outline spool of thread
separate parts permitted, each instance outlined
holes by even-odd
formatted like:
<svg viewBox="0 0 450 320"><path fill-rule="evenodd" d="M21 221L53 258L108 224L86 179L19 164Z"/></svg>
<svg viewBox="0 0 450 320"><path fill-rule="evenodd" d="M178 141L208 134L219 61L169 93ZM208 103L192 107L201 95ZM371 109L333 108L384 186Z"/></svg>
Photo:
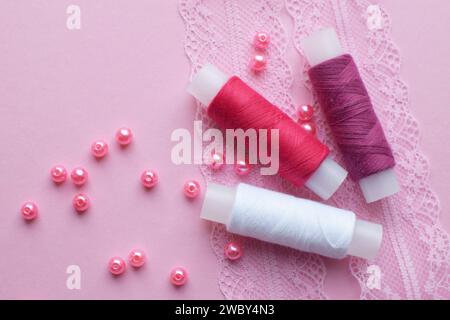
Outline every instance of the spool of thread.
<svg viewBox="0 0 450 320"><path fill-rule="evenodd" d="M347 176L347 172L328 156L328 148L307 132L283 112L235 76L230 77L219 70L211 64L207 64L194 76L188 90L191 94L207 107L207 114L223 129L268 129L279 129L279 175L298 186L306 186L323 199L328 199L338 188Z"/></svg>
<svg viewBox="0 0 450 320"><path fill-rule="evenodd" d="M391 149L386 139L381 125L375 113L371 100L354 61L351 55L344 53L336 33L331 27L319 31L304 39L301 44L305 55L311 66L309 74L313 87L317 94L319 102L324 110L334 136L343 154L347 168L352 179L358 182L368 203L376 201L392 195L399 191L399 186L394 172L395 160Z"/></svg>
<svg viewBox="0 0 450 320"><path fill-rule="evenodd" d="M382 241L382 226L377 224L357 219L353 212L332 207L316 202L240 183L237 187L231 187L209 183L207 188L200 218L226 225L229 232L296 249L301 251L319 254L330 258L341 259L348 255L355 256L370 260L376 256Z"/></svg>

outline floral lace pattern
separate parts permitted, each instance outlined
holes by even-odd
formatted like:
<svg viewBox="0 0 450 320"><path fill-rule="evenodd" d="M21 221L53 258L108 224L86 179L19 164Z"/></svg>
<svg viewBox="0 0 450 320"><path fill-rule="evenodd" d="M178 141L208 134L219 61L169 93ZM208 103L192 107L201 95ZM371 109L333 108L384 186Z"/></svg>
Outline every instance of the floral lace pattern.
<svg viewBox="0 0 450 320"><path fill-rule="evenodd" d="M284 9L284 1L276 0L238 1L232 0L213 1L191 0L180 0L179 10L186 24L186 35L185 50L192 64L193 73L206 62L214 63L225 72L238 75L255 89L264 93L265 97L279 106L288 114L293 116L295 108L289 92L292 81L292 75L283 57L289 39L278 18L280 11ZM211 244L220 265L219 286L225 297L231 299L255 299L262 298L275 299L324 298L323 285L325 274L325 267L321 257L292 250L227 233L223 226L214 225L211 236ZM226 184L235 184L240 181L286 192L295 193L299 192L277 177L266 177L259 175L259 168L253 168L249 176L239 180L230 165L213 174L207 166L201 166L201 170L208 181L214 181ZM249 58L253 52L252 41L256 32L261 30L268 32L271 36L271 43L267 52L270 62L265 73L255 76L249 69ZM234 263L224 259L224 245L231 239L242 242L245 252L244 257ZM199 104L197 118L203 120L203 126L207 128L213 125ZM303 196L309 195L303 191Z"/></svg>
<svg viewBox="0 0 450 320"><path fill-rule="evenodd" d="M438 222L439 203L428 182L429 166L418 145L418 124L409 112L407 87L399 78L400 55L390 38L390 19L384 11L380 11L382 24L376 28L367 28L367 0L261 0L247 1L225 0L180 0L179 11L186 24L185 51L191 62L193 75L205 62L213 63L226 72L237 75L292 117L296 111L291 93L293 81L293 75L284 57L287 46L291 40L280 21L281 11L286 9L294 20L293 41L300 54L299 40L322 26L335 26L345 48L353 55L372 98L378 115L393 148L398 165L396 167L402 190L398 195L371 205L366 205L358 186L348 179L329 203L336 206L352 210L362 218L383 224L384 236L381 252L375 261L350 258L350 271L360 283L362 299L419 298L450 298L449 269L450 239ZM323 286L326 270L322 257L293 250L227 233L223 226L213 225L210 242L220 265L218 284L227 299L326 299ZM206 166L200 166L201 170L207 180L228 184L235 184L242 181L302 197L318 199L304 188L297 189L277 177L260 177L258 168L254 168L249 176L243 179L237 178L232 167L227 166L216 174ZM249 70L249 59L253 51L251 42L255 33L262 30L268 32L273 40L268 50L269 64L265 72L256 76ZM316 107L316 120L319 138L329 146L335 159L342 161L320 108ZM239 261L231 262L224 258L223 248L230 239L242 242L246 254ZM199 103L196 119L202 119L204 128L214 127ZM304 70L294 70L303 76L305 86L309 88L306 72L307 62L303 61ZM373 281L374 274L379 277L379 284Z"/></svg>
<svg viewBox="0 0 450 320"><path fill-rule="evenodd" d="M375 7L365 0L340 1L336 0L286 0L286 6L295 23L294 44L301 54L300 39L321 27L332 26L336 29L347 52L351 53L357 62L362 76L371 96L378 115L394 151L397 164L396 169L402 191L395 196L372 205L365 204L355 183L348 181L333 198L334 205L352 210L362 218L381 223L384 229L384 238L381 250L376 260L369 262L355 258L350 258L350 270L361 285L361 299L389 299L398 298L415 299L450 298L449 266L450 238L439 223L438 216L440 211L438 198L432 191L428 181L429 173L429 165L418 145L419 133L418 124L409 111L408 90L400 78L400 54L390 37L391 22L388 15L377 5L379 22L370 25L370 9ZM336 146L321 113L319 126L322 130L322 137L334 152ZM380 270L380 282L378 286L370 286L370 270L374 265ZM335 151L335 157L340 159L339 153Z"/></svg>

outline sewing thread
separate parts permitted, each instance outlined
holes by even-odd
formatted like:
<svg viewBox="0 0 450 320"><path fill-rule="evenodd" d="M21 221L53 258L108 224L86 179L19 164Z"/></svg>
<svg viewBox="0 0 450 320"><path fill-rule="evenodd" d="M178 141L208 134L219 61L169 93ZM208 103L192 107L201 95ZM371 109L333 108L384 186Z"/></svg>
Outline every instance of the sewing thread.
<svg viewBox="0 0 450 320"><path fill-rule="evenodd" d="M285 246L306 252L310 252L337 259L343 258L347 255L348 249L352 240L355 226L356 218L353 212L332 207L309 200L296 198L287 194L279 193L245 184L238 184L235 200L227 228L230 232Z"/></svg>
<svg viewBox="0 0 450 320"><path fill-rule="evenodd" d="M270 130L275 129L279 129L279 174L297 186L302 186L320 165L329 153L329 149L297 124L291 118L270 102L243 82L238 77L234 76L222 87L209 106L208 110L208 114L220 127L228 129L235 129L239 128L246 130L251 128L266 129Z"/></svg>
<svg viewBox="0 0 450 320"><path fill-rule="evenodd" d="M395 166L395 160L391 149L387 141L380 123L375 113L371 100L353 59L350 55L345 54L312 67L309 71L309 76L320 103L323 108L335 139L343 155L349 173L353 180L358 181L366 177Z"/></svg>

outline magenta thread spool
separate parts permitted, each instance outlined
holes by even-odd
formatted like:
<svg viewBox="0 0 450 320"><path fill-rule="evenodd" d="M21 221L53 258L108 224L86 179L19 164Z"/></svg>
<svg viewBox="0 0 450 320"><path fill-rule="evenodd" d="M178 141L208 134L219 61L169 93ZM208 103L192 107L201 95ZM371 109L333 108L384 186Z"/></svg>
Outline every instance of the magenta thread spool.
<svg viewBox="0 0 450 320"><path fill-rule="evenodd" d="M358 182L366 201L370 203L391 196L400 190L394 170L395 160L380 123L375 113L371 100L354 61L351 55L344 53L336 33L331 27L319 31L302 40L301 46L310 65L309 76L314 89L317 94L319 102L324 111L336 141L343 155L349 174L353 180Z"/></svg>

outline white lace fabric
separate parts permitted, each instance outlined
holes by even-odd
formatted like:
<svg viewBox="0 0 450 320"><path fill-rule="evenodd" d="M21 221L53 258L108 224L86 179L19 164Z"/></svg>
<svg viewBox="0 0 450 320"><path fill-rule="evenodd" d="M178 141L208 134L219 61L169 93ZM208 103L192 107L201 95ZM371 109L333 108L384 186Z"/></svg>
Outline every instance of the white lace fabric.
<svg viewBox="0 0 450 320"><path fill-rule="evenodd" d="M303 69L291 71L285 59L286 46L292 41L300 53L299 39L324 26L333 26L337 31L344 47L355 59L394 152L397 163L396 169L402 191L395 196L371 205L366 204L357 184L348 179L328 204L354 211L361 218L383 224L384 236L381 250L375 261L350 258L350 270L361 286L361 299L450 299L449 259L450 255L450 238L439 223L439 201L429 185L429 165L420 148L418 124L409 110L408 91L400 76L400 55L390 36L390 19L381 8L382 25L372 31L367 25L367 9L371 3L365 0L256 0L250 1L228 0L180 0L179 9L186 26L185 51L191 62L193 74L206 62L213 63L226 72L237 75L294 119L296 107L292 97L293 90L301 90L292 86L294 73L302 76L306 87L310 89L306 74L307 65L303 57ZM211 235L211 245L220 266L218 284L227 299L327 299L323 284L326 274L326 268L322 257L293 250L227 233L223 226L214 225ZM249 69L249 60L253 52L252 40L256 32L261 30L267 31L272 38L268 53L269 67L262 75L254 75ZM255 167L244 182L302 197L317 199L308 190L295 188L278 177L263 177ZM342 163L342 159L320 108L317 104L315 120L318 127L318 137L330 147L332 156ZM199 167L207 180L228 184L235 184L242 180L228 166L216 174L206 166ZM240 261L230 262L224 258L223 248L230 238L242 242L245 252ZM280 21L282 10L287 10L295 23L291 39ZM215 127L199 104L197 116L206 127Z"/></svg>

